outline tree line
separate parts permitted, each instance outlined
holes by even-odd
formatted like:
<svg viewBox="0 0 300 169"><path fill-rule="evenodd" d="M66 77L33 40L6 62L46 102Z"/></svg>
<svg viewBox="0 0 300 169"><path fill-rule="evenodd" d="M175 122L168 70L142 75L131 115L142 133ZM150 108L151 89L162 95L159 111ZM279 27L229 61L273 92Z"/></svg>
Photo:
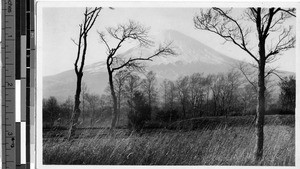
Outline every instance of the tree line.
<svg viewBox="0 0 300 169"><path fill-rule="evenodd" d="M117 128L124 125L133 129L141 129L146 121L153 121L167 123L178 120L202 117L207 116L230 116L255 115L257 101L256 96L256 90L245 78L239 70L232 69L224 73L204 75L203 73L196 73L189 75L179 77L175 80L164 79L159 83L156 74L152 71L143 73L132 71L119 71L114 77L114 88L116 89L117 105L119 112L116 121ZM87 85L83 82L82 91L82 97L80 121L83 127L91 127L98 126L105 121L110 120L113 112L113 99L110 94L110 87L105 88L105 93L101 95L90 93ZM274 88L277 86L271 86L268 90L266 95L267 109L266 114L295 114L295 76L283 77L277 85L280 89L279 95L274 94ZM74 102L71 96L61 104L54 96L43 100L43 112L44 122L50 127L56 125L68 126L73 111Z"/></svg>

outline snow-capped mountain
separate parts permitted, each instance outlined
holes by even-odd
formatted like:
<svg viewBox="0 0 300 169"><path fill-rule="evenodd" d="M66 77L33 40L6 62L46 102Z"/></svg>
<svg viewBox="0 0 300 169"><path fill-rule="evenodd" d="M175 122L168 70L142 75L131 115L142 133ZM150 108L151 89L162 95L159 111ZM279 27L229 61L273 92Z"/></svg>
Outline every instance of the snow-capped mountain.
<svg viewBox="0 0 300 169"><path fill-rule="evenodd" d="M173 30L166 30L156 37L155 43L156 41L165 42L173 42L172 44L178 55L174 56L160 57L153 59L153 62L147 62L146 69L154 71L159 79L166 79L174 80L183 75L189 75L196 72L200 72L206 74L225 72L235 64L238 60L233 59L207 46L195 39ZM43 78L43 97L46 98L50 96L55 96L60 99L65 99L71 95L73 98L76 84L76 76L73 69L53 76L47 76ZM102 94L108 83L108 77L106 67L106 63L102 61L93 64L87 65L84 68L83 80L86 84L88 86L89 92L94 92L98 94ZM146 48L134 47L119 55L121 57L139 57L143 56L146 57L154 53L154 48Z"/></svg>
<svg viewBox="0 0 300 169"><path fill-rule="evenodd" d="M229 63L233 61L233 59L224 55L205 45L195 39L185 35L177 31L173 30L167 30L162 33L161 32L160 40L161 41L173 42L173 44L178 51L179 55L176 57L161 57L157 59L158 63L167 64L171 63L182 62L183 64L199 62L215 65L220 64L225 64ZM161 39L162 36L163 39Z"/></svg>

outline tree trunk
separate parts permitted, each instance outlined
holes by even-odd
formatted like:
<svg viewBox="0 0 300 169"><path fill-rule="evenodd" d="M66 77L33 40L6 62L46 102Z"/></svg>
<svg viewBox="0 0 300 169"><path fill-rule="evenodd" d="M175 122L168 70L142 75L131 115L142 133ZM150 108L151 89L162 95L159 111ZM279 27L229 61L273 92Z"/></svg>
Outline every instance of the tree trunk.
<svg viewBox="0 0 300 169"><path fill-rule="evenodd" d="M90 120L90 126L93 127L94 125L94 121L95 111L95 107L93 106L92 110L92 114Z"/></svg>
<svg viewBox="0 0 300 169"><path fill-rule="evenodd" d="M117 107L118 112L116 122L115 126L116 124L116 127L119 123L120 119L120 115L121 101L121 89L119 88L118 98L117 102L118 106Z"/></svg>
<svg viewBox="0 0 300 169"><path fill-rule="evenodd" d="M173 96L172 94L170 101L170 106L172 111L174 109L173 107L174 103L173 102L174 98L173 100Z"/></svg>
<svg viewBox="0 0 300 169"><path fill-rule="evenodd" d="M90 127L93 127L93 114L92 117L90 119Z"/></svg>
<svg viewBox="0 0 300 169"><path fill-rule="evenodd" d="M82 92L82 120L84 125L85 119L85 109L84 96L84 94L86 93Z"/></svg>
<svg viewBox="0 0 300 169"><path fill-rule="evenodd" d="M265 62L266 64L265 57L265 44L264 39L260 38L259 48L259 52L260 58L258 65L259 66L258 79L258 93L257 98L258 102L257 104L256 123L256 140L257 138L255 157L256 155L256 161L260 161L262 159L263 155L264 132L263 130L264 124L265 104L265 89L266 91L265 84Z"/></svg>
<svg viewBox="0 0 300 169"><path fill-rule="evenodd" d="M217 107L217 101L218 100L214 99L214 112L215 116L218 116L218 113L217 110L218 112Z"/></svg>
<svg viewBox="0 0 300 169"><path fill-rule="evenodd" d="M259 66L258 85L258 99L256 124L257 143L256 148L256 160L260 161L262 159L263 153L263 148L264 134L263 130L264 124L265 103L265 93L264 70L264 66L259 65L261 66Z"/></svg>
<svg viewBox="0 0 300 169"><path fill-rule="evenodd" d="M82 73L78 73L77 76L77 82L75 98L75 102L73 111L71 119L71 124L68 133L68 140L70 140L75 136L75 132L78 124L78 121L81 111L79 107L80 103L81 84L83 74Z"/></svg>
<svg viewBox="0 0 300 169"><path fill-rule="evenodd" d="M208 85L207 89L206 98L205 111L206 112L204 113L209 112L210 106L211 105L207 103L209 103L209 93L210 95L209 90L210 90Z"/></svg>
<svg viewBox="0 0 300 169"><path fill-rule="evenodd" d="M152 103L151 96L151 92L147 93L150 94L148 96L149 102L149 106L150 110L149 111L150 115L150 119L153 120L154 120L154 114L152 112Z"/></svg>
<svg viewBox="0 0 300 169"><path fill-rule="evenodd" d="M182 104L183 108L182 106L183 110L183 117L185 120L186 116L185 103L183 102Z"/></svg>
<svg viewBox="0 0 300 169"><path fill-rule="evenodd" d="M109 69L108 68L109 76L109 81L111 93L113 100L113 112L112 116L111 129L112 131L116 126L117 119L118 115L118 112L117 97L114 90L113 81L113 72Z"/></svg>
<svg viewBox="0 0 300 169"><path fill-rule="evenodd" d="M168 109L167 108L167 90L165 85L164 90L164 110Z"/></svg>

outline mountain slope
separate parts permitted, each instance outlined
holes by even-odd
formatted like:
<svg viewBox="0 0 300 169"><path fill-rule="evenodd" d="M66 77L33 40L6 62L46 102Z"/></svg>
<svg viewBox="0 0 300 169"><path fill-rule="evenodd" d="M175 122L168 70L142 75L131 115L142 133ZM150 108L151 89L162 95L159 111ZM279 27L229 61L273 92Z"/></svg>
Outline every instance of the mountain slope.
<svg viewBox="0 0 300 169"><path fill-rule="evenodd" d="M167 30L158 35L156 41L156 45L160 41L172 41L175 48L178 54L177 56L159 57L153 59L153 62L144 62L146 66L146 70L151 70L157 73L158 79L167 79L174 80L183 75L189 75L196 72L200 72L206 74L214 74L216 73L225 72L233 66L239 60L232 59L192 38L174 30ZM73 70L69 70L53 76L47 76L43 78L43 95L45 99L50 96L54 96L62 100L74 95L75 91L76 76ZM103 93L105 88L108 84L108 77L105 62L97 62L97 63L86 65L84 69L83 81L87 84L89 91L99 94ZM119 57L127 58L132 57L150 56L154 52L154 48L146 48L134 47L119 55Z"/></svg>
<svg viewBox="0 0 300 169"><path fill-rule="evenodd" d="M161 63L175 63L179 61L183 61L185 63L189 63L198 62L215 65L220 64L226 64L236 60L226 56L219 52L207 46L200 42L195 39L185 35L177 31L173 30L167 30L162 32L160 36L157 36L164 39L160 40L156 40L158 41L162 41L173 42L173 44L178 51L179 53L180 54L176 57L160 58L156 59Z"/></svg>

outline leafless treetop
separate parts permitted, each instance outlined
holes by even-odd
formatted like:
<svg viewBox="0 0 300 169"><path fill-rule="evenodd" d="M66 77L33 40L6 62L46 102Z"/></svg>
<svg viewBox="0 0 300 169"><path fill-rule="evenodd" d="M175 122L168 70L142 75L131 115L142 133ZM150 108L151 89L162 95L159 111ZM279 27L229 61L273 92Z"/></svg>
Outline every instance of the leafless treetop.
<svg viewBox="0 0 300 169"><path fill-rule="evenodd" d="M84 17L83 24L80 24L79 26L80 28L78 40L78 44L73 38L72 40L74 43L78 48L77 52L77 56L74 65L76 74L77 74L83 71L84 64L85 62L85 58L87 47L87 37L88 33L94 24L99 14L102 9L101 7L95 7L94 9L90 8L86 8L85 12L84 13ZM81 58L81 64L79 70L78 69L78 63ZM82 48L83 46L83 50Z"/></svg>
<svg viewBox="0 0 300 169"><path fill-rule="evenodd" d="M286 9L280 8L249 8L245 10L243 16L232 16L232 9L221 9L219 8L210 8L210 9L206 11L202 10L194 18L194 24L197 29L206 30L215 33L219 35L226 41L230 41L245 51L253 58L258 62L259 60L258 56L253 50L254 47L249 45L251 41L251 33L253 33L253 28L249 25L249 21L255 23L257 31L255 35L262 39L266 40L270 33L277 32L279 35L277 40L272 40L268 45L268 52L265 58L267 62L271 62L276 58L274 57L284 51L294 47L296 38L295 37L292 26L286 27L284 24L288 18L295 17L296 8L290 8Z"/></svg>
<svg viewBox="0 0 300 169"><path fill-rule="evenodd" d="M123 43L127 41L133 40L138 42L140 47L149 47L154 46L154 42L150 39L148 35L150 27L145 27L139 23L129 20L128 24L120 24L115 28L111 27L107 29L108 34L114 39L118 41L118 42L114 48L109 44L105 34L102 32L98 32L101 40L105 45L108 51L107 54L108 54L107 65L112 66L112 72L123 68L124 67L136 69L142 68L142 64L136 61L147 61L145 60L152 61L153 57L160 56L175 55L176 53L172 47L172 42L161 45L156 49L152 55L146 57L138 56L133 56L129 58L120 57L119 55L116 55L116 53Z"/></svg>

